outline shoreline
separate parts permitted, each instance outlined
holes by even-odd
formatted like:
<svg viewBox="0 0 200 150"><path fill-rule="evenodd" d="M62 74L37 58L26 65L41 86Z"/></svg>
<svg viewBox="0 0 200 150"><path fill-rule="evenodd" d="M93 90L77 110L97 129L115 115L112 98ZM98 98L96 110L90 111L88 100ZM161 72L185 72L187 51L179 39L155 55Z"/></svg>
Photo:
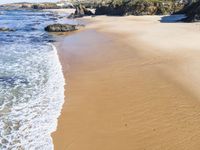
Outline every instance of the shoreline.
<svg viewBox="0 0 200 150"><path fill-rule="evenodd" d="M83 31L71 34L63 38L56 44L58 52L67 84L65 87L65 101L60 118L59 118L57 131L52 134L55 150L65 149L76 150L80 149L85 150L91 149L100 150L109 150L113 149L118 150L124 149L128 150L133 148L137 150L146 149L190 149L195 150L199 149L200 136L200 117L198 117L200 113L199 90L200 81L198 67L200 63L197 58L200 56L198 49L199 30L193 28L196 24L163 24L158 22L159 16L145 17L103 17L88 19L94 23L89 24ZM179 39L182 44L177 45ZM166 38L169 34L174 36ZM188 37L195 37L195 40L190 38Z"/></svg>
<svg viewBox="0 0 200 150"><path fill-rule="evenodd" d="M65 102L65 88L64 88L66 85L65 76L64 78L63 70L60 59L58 53L58 51L55 45L54 44L50 44L52 47L55 54L55 56L57 59L57 67L55 68L59 68L60 72L60 78L62 78L59 83L59 86L62 87L62 92L59 92L64 94L60 95L59 95L61 102L60 100L59 109L61 111L55 112L57 113L56 117L57 116L55 119L54 128L53 126L51 133L50 131L50 135L52 146L54 149L54 145L53 140L51 134L55 132L56 132L58 124L58 118L59 118L61 114L62 108Z"/></svg>

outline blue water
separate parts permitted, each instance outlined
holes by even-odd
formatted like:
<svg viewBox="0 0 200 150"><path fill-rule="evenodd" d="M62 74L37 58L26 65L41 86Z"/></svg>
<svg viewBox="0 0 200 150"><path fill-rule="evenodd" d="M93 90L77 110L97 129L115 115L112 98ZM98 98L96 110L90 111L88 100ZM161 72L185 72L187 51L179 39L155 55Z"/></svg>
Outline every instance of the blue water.
<svg viewBox="0 0 200 150"><path fill-rule="evenodd" d="M52 150L53 148L52 140L50 134L56 130L57 121L64 99L64 80L60 63L54 46L50 43L55 39L43 30L46 25L47 25L57 21L55 16L49 12L40 12L24 10L10 11L0 10L0 27L6 27L16 30L13 32L0 32L0 150Z"/></svg>

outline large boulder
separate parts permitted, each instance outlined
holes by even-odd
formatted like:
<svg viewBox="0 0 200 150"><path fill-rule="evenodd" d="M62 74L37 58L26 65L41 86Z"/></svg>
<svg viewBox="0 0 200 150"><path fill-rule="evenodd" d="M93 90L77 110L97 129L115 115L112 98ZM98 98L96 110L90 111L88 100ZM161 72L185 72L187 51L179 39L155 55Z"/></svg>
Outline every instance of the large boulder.
<svg viewBox="0 0 200 150"><path fill-rule="evenodd" d="M76 7L75 13L72 13L72 14L67 17L69 18L80 18L81 17L94 15L91 11L87 9L84 5L81 4L77 6Z"/></svg>
<svg viewBox="0 0 200 150"><path fill-rule="evenodd" d="M62 24L54 24L50 25L49 24L46 28L45 26L45 31L50 32L67 32L74 31L78 29L78 26L76 25Z"/></svg>

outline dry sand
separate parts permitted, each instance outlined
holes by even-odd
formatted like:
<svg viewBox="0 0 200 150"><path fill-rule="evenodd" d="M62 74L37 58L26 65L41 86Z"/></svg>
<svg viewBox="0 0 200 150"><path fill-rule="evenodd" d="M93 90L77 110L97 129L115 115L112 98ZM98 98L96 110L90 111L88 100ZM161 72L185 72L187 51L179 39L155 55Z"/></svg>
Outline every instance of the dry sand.
<svg viewBox="0 0 200 150"><path fill-rule="evenodd" d="M63 68L65 77L67 82L66 87L66 98L61 117L59 119L57 131L52 135L56 150L200 150L200 60L200 24L170 23L159 23L160 17L132 17L100 17L90 18L89 21L94 22L87 26L85 30L65 37L61 37L59 43L57 43L58 51Z"/></svg>

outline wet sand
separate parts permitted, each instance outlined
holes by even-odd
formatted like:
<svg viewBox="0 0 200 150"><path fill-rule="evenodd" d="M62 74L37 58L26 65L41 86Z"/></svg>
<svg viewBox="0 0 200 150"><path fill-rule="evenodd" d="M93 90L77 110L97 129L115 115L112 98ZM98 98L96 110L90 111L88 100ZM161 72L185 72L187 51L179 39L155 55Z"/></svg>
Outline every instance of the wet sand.
<svg viewBox="0 0 200 150"><path fill-rule="evenodd" d="M168 24L159 22L160 17L153 17L97 17L89 19L92 23L86 27L84 31L74 33L65 37L61 37L57 45L60 58L66 80L65 103L58 124L58 129L53 135L55 150L162 150L200 150L200 76L200 54L199 33L198 24Z"/></svg>

